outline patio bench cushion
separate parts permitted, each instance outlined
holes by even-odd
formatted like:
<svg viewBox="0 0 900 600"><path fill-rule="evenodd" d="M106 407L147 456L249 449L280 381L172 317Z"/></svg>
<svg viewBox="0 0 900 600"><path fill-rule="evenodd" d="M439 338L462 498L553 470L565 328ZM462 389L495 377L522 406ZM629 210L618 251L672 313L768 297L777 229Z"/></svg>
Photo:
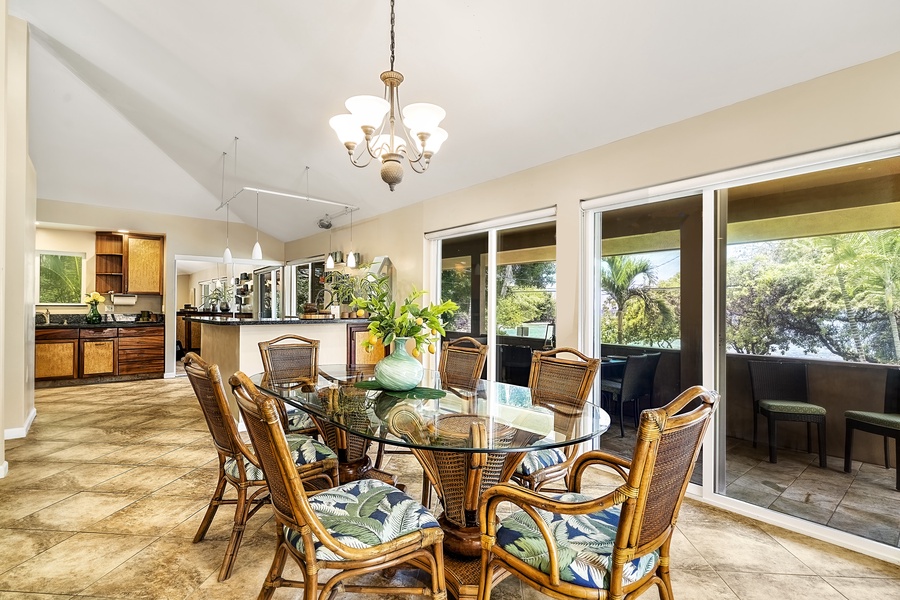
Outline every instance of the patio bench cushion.
<svg viewBox="0 0 900 600"><path fill-rule="evenodd" d="M859 411L849 410L844 413L846 418L865 423L887 428L900 430L900 414L895 414L875 412Z"/></svg>
<svg viewBox="0 0 900 600"><path fill-rule="evenodd" d="M300 465L309 464L329 458L337 459L336 455L328 446L305 435L293 434L287 434L286 437L291 454L295 464ZM264 481L265 477L262 471L244 457L244 466L248 480L259 481ZM227 474L234 478L239 478L238 466L235 459L231 458L225 462L224 469Z"/></svg>
<svg viewBox="0 0 900 600"><path fill-rule="evenodd" d="M437 519L419 502L390 484L375 479L364 479L351 482L320 492L309 498L309 504L329 533L346 545L356 548L367 548L388 542L423 528L440 527ZM316 557L320 560L341 561L346 560L316 540ZM303 554L303 540L301 534L286 526L284 530L287 541Z"/></svg>
<svg viewBox="0 0 900 600"><path fill-rule="evenodd" d="M826 415L826 409L817 405L799 401L760 399L759 406L761 410L778 413L802 414L817 415Z"/></svg>
<svg viewBox="0 0 900 600"><path fill-rule="evenodd" d="M619 522L621 507L617 505L606 510L586 515L572 515L555 513L541 509L536 510L550 529L558 549L560 578L564 581L582 586L609 590L609 573L612 562L612 552ZM548 550L545 541L533 519L524 511L517 511L501 521L496 533L497 545L544 573L549 573L549 562L546 558ZM627 585L636 581L655 569L659 562L659 552L655 551L631 561L624 569L623 584ZM555 500L572 503L592 500L590 496L577 493L566 493L553 496Z"/></svg>

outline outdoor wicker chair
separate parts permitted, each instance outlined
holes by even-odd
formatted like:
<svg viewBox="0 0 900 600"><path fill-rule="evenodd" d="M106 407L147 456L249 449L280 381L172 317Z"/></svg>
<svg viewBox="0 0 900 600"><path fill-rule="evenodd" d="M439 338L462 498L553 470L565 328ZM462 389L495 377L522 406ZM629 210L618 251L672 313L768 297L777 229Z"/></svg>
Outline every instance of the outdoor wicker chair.
<svg viewBox="0 0 900 600"><path fill-rule="evenodd" d="M274 339L258 343L264 370L269 382L280 385L294 385L313 392L318 376L318 361L319 341L292 334L285 334ZM316 425L306 412L292 407L283 407L289 432L315 436L318 432Z"/></svg>
<svg viewBox="0 0 900 600"><path fill-rule="evenodd" d="M652 398L656 370L660 359L660 352L640 355L632 355L627 357L621 380L611 379L601 379L601 393L608 395L611 400L610 410L615 412L615 406L618 407L618 415L620 426L620 437L624 437L624 407L626 403L634 402L633 413L635 430L637 429L642 400L649 403Z"/></svg>
<svg viewBox="0 0 900 600"><path fill-rule="evenodd" d="M372 479L356 480L308 497L291 462L290 449L279 423L277 400L258 391L243 373L239 372L229 379L269 484L277 538L275 555L258 598L269 599L278 587L303 587L305 600L328 599L335 592L430 595L434 600L446 600L446 589L444 575L443 532L434 516L415 500L387 483ZM417 587L376 587L346 583L347 579L358 575L385 570L403 564L420 567L432 575L430 585ZM286 580L282 575L289 556L299 565L303 581ZM317 576L326 569L337 569L326 581L320 583ZM360 527L355 522L365 522L367 527Z"/></svg>
<svg viewBox="0 0 900 600"><path fill-rule="evenodd" d="M807 452L812 452L811 424L816 424L818 436L819 467L827 468L826 447L826 412L825 408L808 402L807 364L796 362L768 361L758 361L750 360L748 364L750 373L753 403L753 447L757 447L758 416L767 417L768 432L769 462L777 463L777 421L805 422L807 431Z"/></svg>
<svg viewBox="0 0 900 600"><path fill-rule="evenodd" d="M491 487L483 494L479 513L482 536L482 559L478 600L489 600L496 569L505 569L536 590L556 599L618 600L638 597L655 584L661 598L674 599L670 577L670 550L677 517L707 427L719 396L700 387L691 387L666 406L642 411L632 461L600 451L591 451L579 456L572 467L568 493L550 497L506 483ZM626 481L604 497L595 498L579 493L585 468L592 465L610 467ZM520 509L501 520L498 509L508 502Z"/></svg>
<svg viewBox="0 0 900 600"><path fill-rule="evenodd" d="M546 351L533 352L529 381L533 405L547 404L554 411L554 430L571 436L579 425L584 405L589 395L600 365L600 359L590 358L573 348L562 347ZM552 448L529 452L518 466L512 477L513 480L533 490L539 490L547 483L565 478L576 455L578 445L568 445L564 449ZM572 354L574 358L560 358L560 354Z"/></svg>
<svg viewBox="0 0 900 600"><path fill-rule="evenodd" d="M894 372L888 372L885 396L884 412L876 412L849 410L844 412L846 425L845 439L844 472L851 472L852 460L853 434L855 429L883 436L885 469L890 469L889 439L893 438L895 442L896 489L900 491L900 373Z"/></svg>
<svg viewBox="0 0 900 600"><path fill-rule="evenodd" d="M269 498L266 482L253 449L242 441L229 408L218 365L205 363L196 353L188 353L184 359L185 370L200 405L218 455L218 481L204 517L193 540L196 544L204 538L220 505L235 505L234 524L218 578L219 582L230 577L246 523ZM288 442L293 455L292 462L299 478L306 483L331 487L337 483L338 457L326 446L306 436L291 434ZM234 487L237 494L236 499L223 499L227 485Z"/></svg>

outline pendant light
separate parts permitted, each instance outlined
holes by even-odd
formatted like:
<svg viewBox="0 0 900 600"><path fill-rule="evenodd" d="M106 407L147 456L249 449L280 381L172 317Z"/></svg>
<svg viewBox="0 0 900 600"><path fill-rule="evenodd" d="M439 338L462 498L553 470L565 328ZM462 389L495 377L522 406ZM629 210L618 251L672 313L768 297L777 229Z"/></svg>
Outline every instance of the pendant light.
<svg viewBox="0 0 900 600"><path fill-rule="evenodd" d="M259 231L258 227L259 223L259 193L257 190L256 195L256 241L253 247L251 255L251 259L256 260L262 260L262 252L261 247L259 241Z"/></svg>
<svg viewBox="0 0 900 600"><path fill-rule="evenodd" d="M229 216L230 218L229 209L230 205L226 203L226 247L223 254L223 262L226 264L233 264L233 257L229 245ZM222 172L221 195L221 200L224 204L224 189L225 167L225 160L227 153L223 152L222 155Z"/></svg>
<svg viewBox="0 0 900 600"><path fill-rule="evenodd" d="M357 258L356 253L353 252L353 238L352 234L353 230L353 212L351 209L350 214L350 250L348 253L346 260L346 264L348 268L355 269L357 266Z"/></svg>

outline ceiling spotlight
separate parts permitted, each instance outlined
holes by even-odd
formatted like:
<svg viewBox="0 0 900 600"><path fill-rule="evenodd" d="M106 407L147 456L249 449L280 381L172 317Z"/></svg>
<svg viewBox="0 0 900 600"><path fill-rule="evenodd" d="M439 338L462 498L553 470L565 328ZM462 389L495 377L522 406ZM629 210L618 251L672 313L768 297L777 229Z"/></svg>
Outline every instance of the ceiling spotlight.
<svg viewBox="0 0 900 600"><path fill-rule="evenodd" d="M332 228L332 222L330 217L327 215L324 217L319 219L317 224L319 228L327 230Z"/></svg>

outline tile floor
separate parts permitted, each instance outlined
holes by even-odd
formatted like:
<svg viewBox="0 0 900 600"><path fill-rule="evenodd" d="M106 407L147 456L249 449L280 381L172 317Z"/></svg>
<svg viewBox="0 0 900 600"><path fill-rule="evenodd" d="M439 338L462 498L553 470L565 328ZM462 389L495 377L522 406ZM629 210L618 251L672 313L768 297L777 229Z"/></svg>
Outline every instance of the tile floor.
<svg viewBox="0 0 900 600"><path fill-rule="evenodd" d="M227 507L219 512L205 542L191 543L215 481L215 460L208 434L186 378L37 390L38 416L27 439L6 441L9 475L0 481L0 600L143 599L243 599L256 597L273 552L270 516L262 509L250 522L231 579L221 583L215 581L231 525ZM900 599L900 567L687 500L683 508L673 548L673 585L678 599L872 599ZM538 600L543 597L510 577L495 590L494 598L505 600ZM410 457L393 455L390 465L417 495L419 476ZM302 598L299 590L278 590L275 599ZM608 483L599 475L593 485L598 490ZM657 599L655 590L643 597Z"/></svg>

